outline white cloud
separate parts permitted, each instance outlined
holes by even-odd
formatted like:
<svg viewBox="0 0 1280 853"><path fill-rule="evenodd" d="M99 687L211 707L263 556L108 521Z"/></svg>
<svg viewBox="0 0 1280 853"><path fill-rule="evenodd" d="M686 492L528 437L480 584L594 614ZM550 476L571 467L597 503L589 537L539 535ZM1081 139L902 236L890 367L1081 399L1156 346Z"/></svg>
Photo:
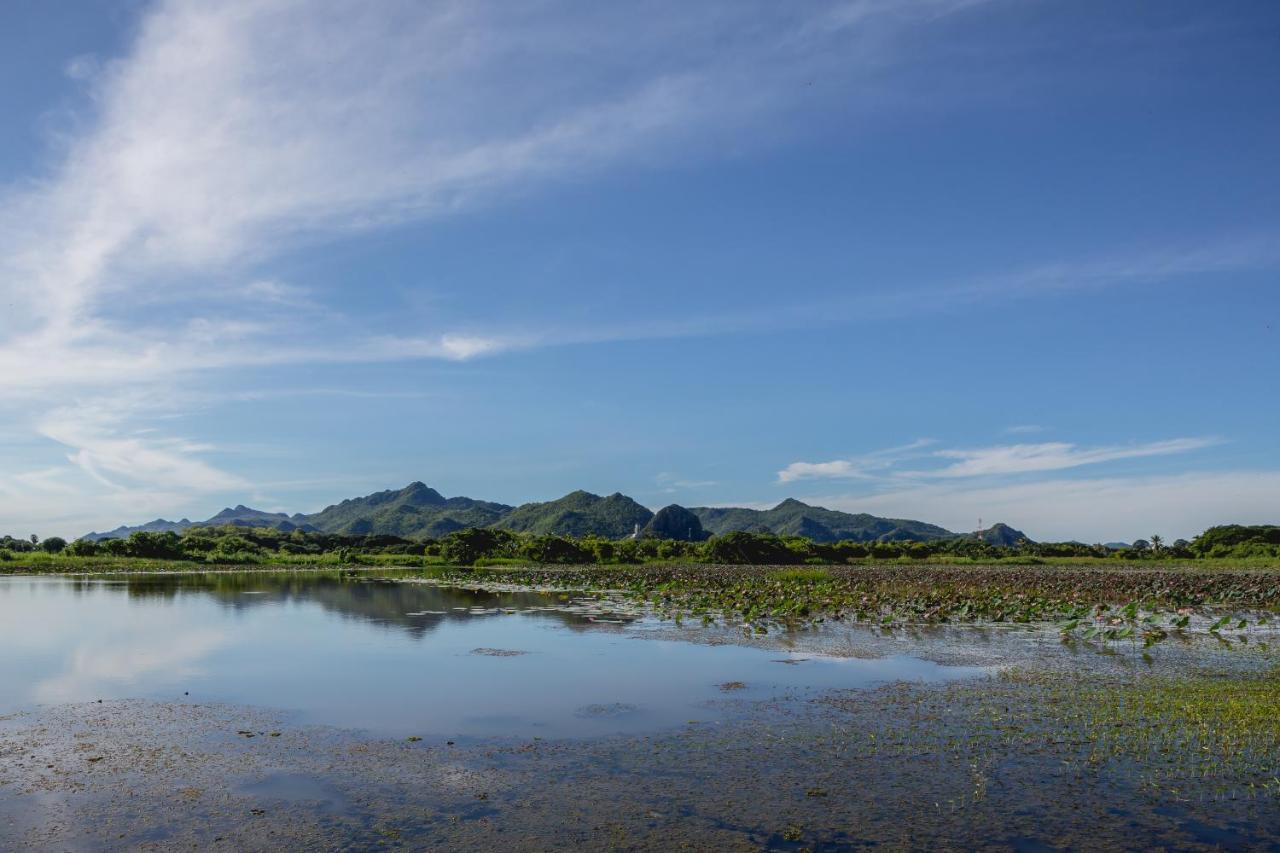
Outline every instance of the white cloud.
<svg viewBox="0 0 1280 853"><path fill-rule="evenodd" d="M68 460L103 485L115 489L135 488L185 490L201 493L214 493L250 487L245 479L212 466L199 457L215 448L206 445L181 439L160 437L147 430L121 434L117 426L122 418L118 410L108 412L97 406L59 408L45 416L36 427L40 434L69 448Z"/></svg>
<svg viewBox="0 0 1280 853"><path fill-rule="evenodd" d="M661 492L665 494L673 494L688 490L693 490L709 488L718 485L718 481L708 480L695 480L686 478L672 472L661 472L655 476L655 481L661 488Z"/></svg>
<svg viewBox="0 0 1280 853"><path fill-rule="evenodd" d="M245 284L237 293L243 299L293 307L311 308L316 305L311 295L305 288L272 279L258 279Z"/></svg>
<svg viewBox="0 0 1280 853"><path fill-rule="evenodd" d="M590 340L586 335L426 329L420 336L371 334L336 320L308 290L261 275L259 264L301 244L452 213L464 207L612 165L717 153L726 140L763 140L794 123L761 121L780 109L793 110L806 80L847 78L871 68L878 75L895 60L894 35L971 4L964 0L831 4L810 8L755 2L645 6L552 2L525 7L487 0L432 5L396 0L371 5L335 0L160 0L148 7L124 56L73 58L65 71L86 87L92 108L60 144L60 166L0 193L0 403L17 402L38 424L38 435L65 445L78 470L104 490L102 507L120 490L133 491L139 512L161 494L241 488L243 479L210 465L200 444L143 434L129 418L159 415L156 408L117 406L121 393L190 387L192 373L264 366L430 359L461 361L542 344ZM39 414L40 401L58 394L116 418L81 421L67 410ZM224 318L215 308L252 300L255 323ZM17 520L38 501L10 501L0 511Z"/></svg>
<svg viewBox="0 0 1280 853"><path fill-rule="evenodd" d="M1064 442L1053 442L1034 444L1021 444L962 450L941 450L934 453L936 457L960 460L953 464L937 470L908 472L910 476L947 478L1003 475L1058 470L1127 459L1185 453L1219 443L1213 438L1179 438L1144 444L1087 448Z"/></svg>
<svg viewBox="0 0 1280 853"><path fill-rule="evenodd" d="M885 475L889 470L905 461L922 457L922 449L935 444L934 439L917 439L907 444L853 457L822 462L793 462L777 473L777 482L786 483L807 479L875 479Z"/></svg>
<svg viewBox="0 0 1280 853"><path fill-rule="evenodd" d="M167 681L197 676L202 672L201 665L214 652L228 644L228 637L222 631L208 628L193 629L181 624L162 625L164 632L156 629L152 619L136 621L132 626L119 628L108 641L98 637L71 650L63 672L49 676L32 686L30 698L42 703L58 703L90 700L96 696L133 687L148 680Z"/></svg>
<svg viewBox="0 0 1280 853"><path fill-rule="evenodd" d="M73 61L76 76L89 78L96 111L56 172L0 195L0 370L11 376L35 372L30 384L161 381L179 371L298 359L297 351L256 338L257 359L219 359L220 340L197 352L172 328L141 329L121 306L155 298L205 300L220 295L296 305L302 295L297 289L250 274L252 264L302 240L450 213L475 200L637 156L647 158L668 143L714 137L786 100L794 80L828 61L856 69L859 56L878 55L885 34L956 4L922 1L867 9L858 33L805 34L806 15L765 4L728 4L671 11L552 4L524 10L487 2L436 6L390 0L375 7L332 0L237 0L216 4L165 0L146 14L129 54L112 62ZM493 336L445 332L395 347L358 340L323 349L355 358L469 358L501 351ZM856 57L845 52L852 34L864 40Z"/></svg>
<svg viewBox="0 0 1280 853"><path fill-rule="evenodd" d="M1011 475L1065 469L1127 459L1185 453L1217 444L1220 440L1212 438L1180 438L1149 443L1087 448L1064 442L1005 445L973 449L941 449L927 453L916 452L932 443L926 440L857 457L815 463L795 462L778 472L778 482L785 483L806 479L821 479L950 478ZM927 458L960 460L944 467L902 469L901 462Z"/></svg>
<svg viewBox="0 0 1280 853"><path fill-rule="evenodd" d="M959 532L974 529L980 516L986 525L1001 520L1039 540L1054 541L1073 539L1091 542L1127 541L1157 533L1168 539L1190 538L1211 525L1229 523L1275 523L1280 502L1280 471L1240 471L1115 478L1051 479L1030 483L978 486L957 483L912 485L874 495L830 495L810 497L805 501L847 511L926 520Z"/></svg>
<svg viewBox="0 0 1280 853"><path fill-rule="evenodd" d="M67 519L69 510L50 496L82 474L103 490L86 496L104 512L123 494L130 518L179 495L243 487L243 479L210 463L204 444L140 431L140 419L160 417L162 407L121 405L121 393L185 386L193 373L257 367L427 359L461 361L553 343L715 332L723 318L682 320L665 327L565 333L429 328L417 336L375 334L328 321L313 292L263 276L258 264L298 245L438 216L606 167L708 155L785 131L815 77L840 95L843 110L862 97L880 109L893 99L888 69L910 57L895 47L897 36L974 5L973 0L916 0L805 5L752 2L659 5L468 2L428 6L408 0L364 4L333 0L160 0L149 8L127 53L117 59L74 59L67 72L88 85L93 105L55 171L0 192L0 400L30 407L39 435L65 445L77 468L59 476L42 464L10 475L1 513L16 520L31 518L34 507ZM975 300L992 295L1247 267L1276 257L1265 237L1251 242L1081 266L1052 266L950 288L946 300L904 291L867 301L862 316ZM779 472L779 481L872 475L894 469L916 450L793 465ZM255 323L224 318L208 307L222 300L255 300ZM728 318L740 326L786 323L783 310ZM78 409L40 410L42 399L81 399ZM137 309L163 303L188 320L180 322ZM998 464L987 457L960 457L952 469ZM110 411L114 419L77 419L86 410ZM796 322L812 322L811 306L796 307ZM875 87L843 85L874 78Z"/></svg>
<svg viewBox="0 0 1280 853"><path fill-rule="evenodd" d="M130 53L95 72L93 64L75 63L79 74L90 76L97 113L56 174L5 199L3 261L9 299L23 309L11 332L35 319L72 335L103 301L133 289L208 287L200 271L241 266L309 237L449 213L480 198L634 156L648 157L669 142L707 141L793 97L795 81L829 64L851 70L882 55L884 38L898 28L931 20L956 2L921 0L889 6L861 4L858 25L810 32L808 14L756 2L663 10L550 4L525 11L489 1L435 6L391 0L373 7L334 0L234 0L217 4L166 0L147 13Z"/></svg>
<svg viewBox="0 0 1280 853"><path fill-rule="evenodd" d="M784 469L778 472L778 482L792 482L798 480L812 478L869 478L873 475L866 471L853 460L834 460L826 462L815 463L803 462L795 462L790 464Z"/></svg>

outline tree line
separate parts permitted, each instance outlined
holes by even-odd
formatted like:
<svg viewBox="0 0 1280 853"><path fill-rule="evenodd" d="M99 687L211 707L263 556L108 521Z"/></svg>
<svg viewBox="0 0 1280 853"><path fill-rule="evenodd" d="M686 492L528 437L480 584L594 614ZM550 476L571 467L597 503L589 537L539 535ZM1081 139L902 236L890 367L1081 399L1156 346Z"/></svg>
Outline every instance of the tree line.
<svg viewBox="0 0 1280 853"><path fill-rule="evenodd" d="M736 531L698 542L651 538L616 540L598 537L521 534L494 528L466 528L435 539L409 539L391 535L351 535L232 526L197 526L182 532L135 532L125 539L77 540L69 543L58 537L0 538L0 561L36 551L83 557L99 556L191 561L215 564L248 564L278 561L299 562L311 558L358 563L361 557L379 555L418 556L456 565L471 565L484 560L508 560L547 564L626 564L667 561L770 565L847 563L851 561L949 557L976 560L1088 557L1127 560L1280 557L1280 526L1227 525L1210 528L1190 541L1181 539L1167 545L1157 534L1122 548L1076 543L1037 543L1023 540L1014 545L997 545L969 537L926 541L843 541L822 543L803 537Z"/></svg>

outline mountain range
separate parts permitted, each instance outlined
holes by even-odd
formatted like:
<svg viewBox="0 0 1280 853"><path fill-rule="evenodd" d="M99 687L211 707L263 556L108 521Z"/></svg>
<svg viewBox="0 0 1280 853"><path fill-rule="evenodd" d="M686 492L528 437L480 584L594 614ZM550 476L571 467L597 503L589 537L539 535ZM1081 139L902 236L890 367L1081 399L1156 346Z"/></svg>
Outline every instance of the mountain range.
<svg viewBox="0 0 1280 853"><path fill-rule="evenodd" d="M736 530L802 536L821 542L844 540L867 541L923 541L961 536L938 526L914 520L883 518L863 513L848 513L809 505L790 498L769 509L667 506L656 513L620 492L605 497L579 490L552 501L510 505L464 497L448 498L419 481L400 489L383 491L342 501L310 515L263 512L243 505L227 508L204 521L158 519L144 524L85 534L86 539L124 538L136 531L179 532L193 526L229 525L354 535L367 534L392 535L407 538L438 538L467 527L491 527L524 533L580 536L593 535L620 540L636 532L660 538L698 540ZM996 544L1012 544L1027 537L1007 525L997 524L975 535Z"/></svg>

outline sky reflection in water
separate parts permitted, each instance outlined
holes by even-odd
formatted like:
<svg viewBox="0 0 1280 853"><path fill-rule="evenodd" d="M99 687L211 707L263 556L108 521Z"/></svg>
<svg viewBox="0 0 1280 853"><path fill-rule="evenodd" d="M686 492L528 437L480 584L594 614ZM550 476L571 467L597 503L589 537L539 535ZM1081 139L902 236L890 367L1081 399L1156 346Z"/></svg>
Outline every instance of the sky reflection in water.
<svg viewBox="0 0 1280 853"><path fill-rule="evenodd" d="M296 713L298 721L370 730L379 734L447 737L526 736L573 737L653 730L698 720L710 722L730 714L717 699L758 699L797 689L869 687L890 680L938 680L965 677L983 671L975 667L945 667L906 656L872 659L841 659L741 647L638 638L638 628L592 622L583 614L545 608L565 605L557 596L531 593L496 594L416 584L344 579L332 574L219 574L91 579L0 577L0 714L37 704L129 698L249 704ZM513 609L518 612L473 614L475 607ZM718 686L736 680L748 687L727 693ZM478 649L522 652L516 656L476 653Z"/></svg>

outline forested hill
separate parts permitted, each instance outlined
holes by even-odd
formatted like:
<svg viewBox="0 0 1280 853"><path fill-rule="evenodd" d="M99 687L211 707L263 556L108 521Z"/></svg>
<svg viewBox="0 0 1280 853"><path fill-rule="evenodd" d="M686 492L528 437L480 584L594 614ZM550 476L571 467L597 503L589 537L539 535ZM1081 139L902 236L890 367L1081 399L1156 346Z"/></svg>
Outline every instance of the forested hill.
<svg viewBox="0 0 1280 853"><path fill-rule="evenodd" d="M717 535L733 531L764 532L807 537L817 542L828 542L844 540L861 541L924 541L954 537L958 535L941 527L919 521L883 518L864 513L852 514L809 505L794 499L787 499L771 509L722 508L700 507L691 508L707 532Z"/></svg>
<svg viewBox="0 0 1280 853"><path fill-rule="evenodd" d="M654 513L631 498L619 493L602 497L579 489L555 501L523 504L495 523L495 526L517 532L527 533L568 535L577 537L593 535L618 540L632 534L638 527L642 528L653 518Z"/></svg>
<svg viewBox="0 0 1280 853"><path fill-rule="evenodd" d="M385 534L406 537L423 537L438 538L459 529L491 526L512 512L514 508L508 505L462 497L446 498L437 491L420 482L415 482L398 491L384 491L361 497L349 499L306 517L307 522L323 532L353 534Z"/></svg>
<svg viewBox="0 0 1280 853"><path fill-rule="evenodd" d="M159 519L137 527L121 527L109 532L86 534L85 539L123 538L137 530L183 530L195 526L232 525L343 534L381 534L412 538L439 538L457 530L472 527L494 527L522 533L624 538L639 528L646 535L694 539L735 531L763 532L807 537L817 542L852 541L924 541L957 537L956 533L920 521L882 518L864 513L853 514L812 506L791 498L770 509L670 506L656 514L627 495L601 496L579 490L552 501L510 505L464 497L448 498L419 481L400 489L383 491L342 501L310 515L262 512L242 505L225 509L206 521L168 521Z"/></svg>

